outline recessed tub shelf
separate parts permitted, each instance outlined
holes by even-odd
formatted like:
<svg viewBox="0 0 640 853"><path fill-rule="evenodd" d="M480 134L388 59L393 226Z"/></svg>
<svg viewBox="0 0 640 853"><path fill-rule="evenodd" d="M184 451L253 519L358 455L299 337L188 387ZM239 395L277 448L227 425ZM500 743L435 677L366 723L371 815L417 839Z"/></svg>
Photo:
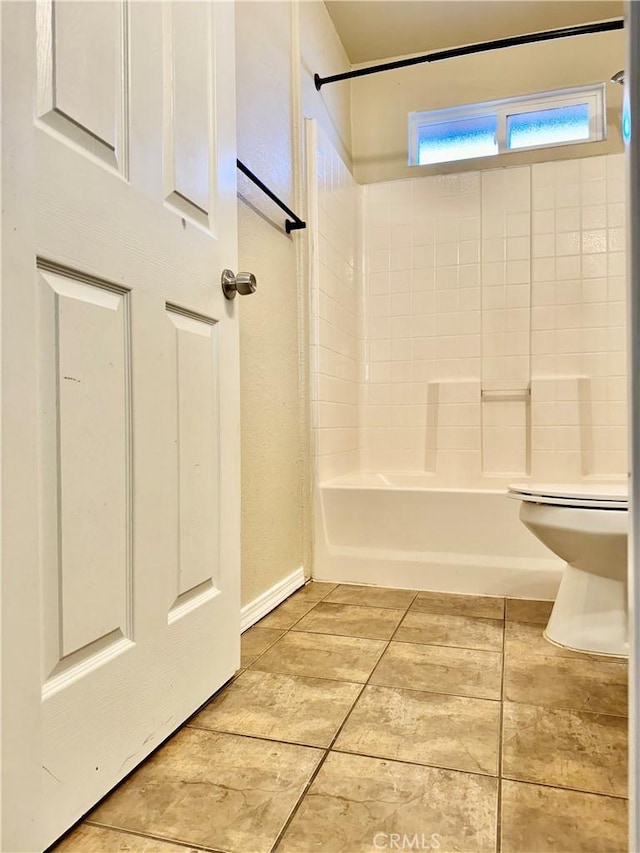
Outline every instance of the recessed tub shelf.
<svg viewBox="0 0 640 853"><path fill-rule="evenodd" d="M486 401L524 400L527 401L531 399L531 388L529 384L521 386L510 385L506 385L499 383L483 383L481 390L481 400Z"/></svg>

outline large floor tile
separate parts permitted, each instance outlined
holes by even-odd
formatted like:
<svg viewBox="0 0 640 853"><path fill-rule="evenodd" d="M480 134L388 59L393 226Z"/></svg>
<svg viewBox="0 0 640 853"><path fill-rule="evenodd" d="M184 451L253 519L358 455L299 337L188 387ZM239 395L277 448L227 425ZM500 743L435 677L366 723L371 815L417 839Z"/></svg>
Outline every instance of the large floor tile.
<svg viewBox="0 0 640 853"><path fill-rule="evenodd" d="M539 656L563 657L576 659L593 660L604 662L619 662L619 659L577 652L558 646L547 641L543 635L545 624L513 621L506 621L505 626L505 654L523 658L528 658Z"/></svg>
<svg viewBox="0 0 640 853"><path fill-rule="evenodd" d="M401 643L395 642L390 643L371 679L372 684L490 699L499 699L501 692L502 657L500 653L469 649Z"/></svg>
<svg viewBox="0 0 640 853"><path fill-rule="evenodd" d="M505 663L505 699L516 702L621 715L627 715L627 664L608 661L573 659L555 656L524 658L507 656Z"/></svg>
<svg viewBox="0 0 640 853"><path fill-rule="evenodd" d="M257 670L357 682L363 683L367 680L386 645L385 641L298 632L287 633L251 666Z"/></svg>
<svg viewBox="0 0 640 853"><path fill-rule="evenodd" d="M542 600L529 600L523 599L507 598L506 605L506 619L526 622L537 623L546 625L550 616L553 606L554 601Z"/></svg>
<svg viewBox="0 0 640 853"><path fill-rule="evenodd" d="M528 850L537 853L595 853L625 853L628 849L628 805L625 800L597 795L509 781L503 781L502 786L501 850L505 853L523 853Z"/></svg>
<svg viewBox="0 0 640 853"><path fill-rule="evenodd" d="M622 717L532 706L506 702L504 706L503 727L503 757L502 774L506 778L617 796L627 796L627 719Z"/></svg>
<svg viewBox="0 0 640 853"><path fill-rule="evenodd" d="M285 633L282 629L268 628L254 626L242 634L241 641L241 667L243 668L248 666L261 654L278 639Z"/></svg>
<svg viewBox="0 0 640 853"><path fill-rule="evenodd" d="M404 849L482 852L495 850L497 798L497 780L489 777L352 755L330 753L304 798L278 849L278 853L373 853L406 839ZM400 841L394 842L393 833Z"/></svg>
<svg viewBox="0 0 640 853"><path fill-rule="evenodd" d="M325 598L331 591L337 587L337 584L325 582L320 582L311 580L292 595L289 600L302 601L300 600L315 601L319 601Z"/></svg>
<svg viewBox="0 0 640 853"><path fill-rule="evenodd" d="M375 639L389 640L403 616L405 611L401 609L384 608L339 604L322 601L318 603L310 613L305 616L294 626L294 630Z"/></svg>
<svg viewBox="0 0 640 853"><path fill-rule="evenodd" d="M491 701L394 688L366 686L335 744L334 749L493 775L497 775L500 717L500 703Z"/></svg>
<svg viewBox="0 0 640 853"><path fill-rule="evenodd" d="M455 615L442 613L426 612L411 609L406 615L394 638L396 641L470 648L492 651L502 651L504 623L500 620Z"/></svg>
<svg viewBox="0 0 640 853"><path fill-rule="evenodd" d="M360 684L249 670L240 676L204 708L191 722L193 726L304 744L312 746L327 747L360 693Z"/></svg>
<svg viewBox="0 0 640 853"><path fill-rule="evenodd" d="M297 599L294 595L286 600L256 624L260 628L276 628L286 630L290 628L296 623L317 604L317 600L308 598Z"/></svg>
<svg viewBox="0 0 640 853"><path fill-rule="evenodd" d="M91 825L86 823L81 825L52 849L49 853L199 853L195 847L187 847L114 829Z"/></svg>
<svg viewBox="0 0 640 853"><path fill-rule="evenodd" d="M416 610L428 612L444 613L454 615L500 619L504 619L504 599L500 597L494 597L460 594L433 592L420 592L412 605L412 610Z"/></svg>
<svg viewBox="0 0 640 853"><path fill-rule="evenodd" d="M334 603L405 609L410 605L416 594L413 590L394 589L362 585L340 585L324 600Z"/></svg>
<svg viewBox="0 0 640 853"><path fill-rule="evenodd" d="M268 853L321 758L323 752L315 749L189 728L185 728L146 762L90 815L90 821L149 834L165 839L237 853Z"/></svg>

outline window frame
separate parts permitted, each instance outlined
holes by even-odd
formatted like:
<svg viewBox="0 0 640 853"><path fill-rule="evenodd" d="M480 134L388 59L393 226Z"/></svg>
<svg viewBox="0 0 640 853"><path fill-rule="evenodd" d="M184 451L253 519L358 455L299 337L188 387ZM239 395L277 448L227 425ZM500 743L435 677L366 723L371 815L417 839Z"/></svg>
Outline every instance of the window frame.
<svg viewBox="0 0 640 853"><path fill-rule="evenodd" d="M607 138L606 114L606 88L604 82L584 86L473 104L438 110L411 112L408 117L409 151L408 166L428 167L520 152L602 141ZM460 159L445 160L421 165L418 160L420 132L422 128L457 120L481 118L489 115L498 117L496 139L498 150L493 154ZM579 105L589 103L589 137L584 139L511 148L507 144L507 117L513 115L521 115L542 110Z"/></svg>

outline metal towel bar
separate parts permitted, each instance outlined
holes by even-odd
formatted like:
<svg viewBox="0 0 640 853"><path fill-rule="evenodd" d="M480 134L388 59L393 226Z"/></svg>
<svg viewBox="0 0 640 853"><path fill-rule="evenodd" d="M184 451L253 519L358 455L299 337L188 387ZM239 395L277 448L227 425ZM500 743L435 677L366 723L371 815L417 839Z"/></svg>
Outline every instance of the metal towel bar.
<svg viewBox="0 0 640 853"><path fill-rule="evenodd" d="M306 228L306 222L299 217L270 189L243 163L237 158L237 168L271 199L277 205L292 219L285 220L285 229L287 234L292 231Z"/></svg>

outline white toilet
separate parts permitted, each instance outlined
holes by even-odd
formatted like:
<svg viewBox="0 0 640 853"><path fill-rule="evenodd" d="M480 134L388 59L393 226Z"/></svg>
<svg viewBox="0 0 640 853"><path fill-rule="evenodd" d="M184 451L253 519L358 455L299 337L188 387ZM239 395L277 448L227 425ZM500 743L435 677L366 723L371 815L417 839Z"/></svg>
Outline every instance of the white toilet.
<svg viewBox="0 0 640 853"><path fill-rule="evenodd" d="M509 487L508 495L521 501L520 520L545 545L567 563L553 609L544 635L550 642L573 650L618 656L628 656L627 577L628 500L626 484L593 484L574 485L515 484Z"/></svg>

